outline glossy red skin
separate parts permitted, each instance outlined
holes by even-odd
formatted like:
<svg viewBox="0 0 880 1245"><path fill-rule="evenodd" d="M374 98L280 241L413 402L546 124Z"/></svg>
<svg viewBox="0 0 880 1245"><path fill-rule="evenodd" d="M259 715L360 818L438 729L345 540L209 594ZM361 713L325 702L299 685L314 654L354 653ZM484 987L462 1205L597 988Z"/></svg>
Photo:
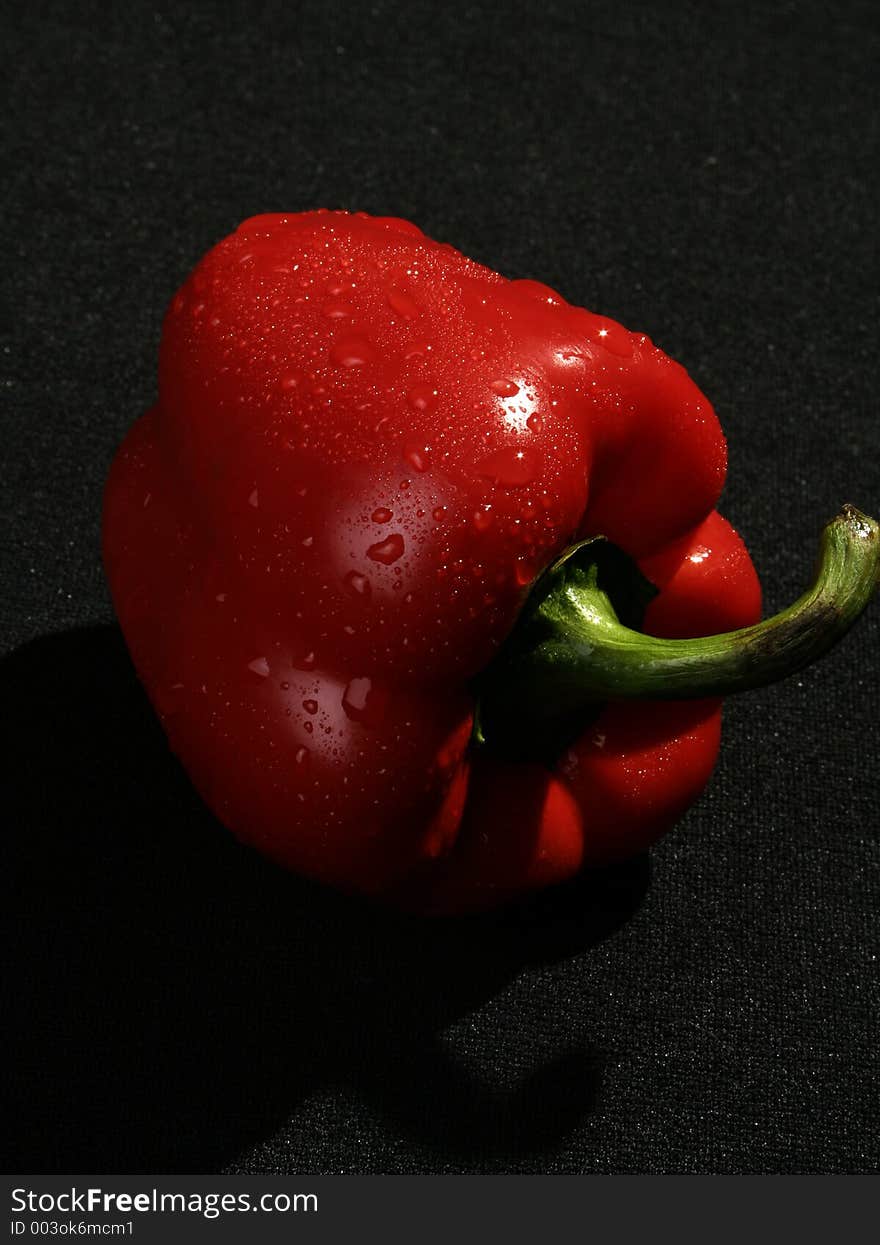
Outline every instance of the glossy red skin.
<svg viewBox="0 0 880 1245"><path fill-rule="evenodd" d="M576 538L601 532L636 558L661 591L649 609L644 629L673 637L725 630L755 621L761 612L758 582L742 542L714 509L725 476L725 443L712 408L681 367L641 336L568 303L544 285L502 278L402 221L320 212L252 218L206 255L174 299L163 323L158 403L135 424L114 461L105 495L104 556L115 607L138 672L191 779L213 811L236 835L292 870L337 886L427 911L451 912L492 906L526 890L564 880L585 865L631 856L665 832L701 792L718 754L719 703L610 705L551 771L540 765L506 766L468 749L473 707L469 683L508 634L533 576Z"/></svg>

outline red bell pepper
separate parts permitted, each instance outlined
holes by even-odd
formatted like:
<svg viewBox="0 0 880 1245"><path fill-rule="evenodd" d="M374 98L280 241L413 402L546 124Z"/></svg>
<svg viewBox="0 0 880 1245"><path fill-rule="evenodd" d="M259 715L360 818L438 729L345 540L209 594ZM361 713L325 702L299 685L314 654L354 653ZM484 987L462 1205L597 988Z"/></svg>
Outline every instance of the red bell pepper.
<svg viewBox="0 0 880 1245"><path fill-rule="evenodd" d="M720 697L796 670L830 646L865 605L878 580L878 525L848 507L825 531L816 584L792 609L760 625L760 586L742 541L715 509L726 471L725 442L711 406L683 370L643 336L573 305L537 281L505 279L401 220L336 212L254 217L207 254L172 301L163 326L157 404L134 425L112 466L105 497L104 554L115 606L138 672L193 783L219 818L241 839L302 875L422 910L451 912L486 907L644 849L674 823L703 790L720 746Z"/></svg>

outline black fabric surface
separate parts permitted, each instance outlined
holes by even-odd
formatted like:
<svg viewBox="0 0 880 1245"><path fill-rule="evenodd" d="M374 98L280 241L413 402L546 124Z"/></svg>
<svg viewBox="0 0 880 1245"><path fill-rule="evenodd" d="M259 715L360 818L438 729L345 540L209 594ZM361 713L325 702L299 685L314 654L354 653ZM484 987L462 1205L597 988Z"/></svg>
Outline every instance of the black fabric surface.
<svg viewBox="0 0 880 1245"><path fill-rule="evenodd" d="M9 1104L4 1170L139 1172L869 1172L878 1166L878 608L822 663L783 685L728 703L723 754L710 790L650 858L493 919L429 924L378 911L286 876L232 843L192 794L132 673L109 603L98 554L101 487L116 444L153 395L161 313L178 284L207 247L254 212L335 206L403 216L509 276L532 276L650 336L685 365L716 406L731 447L723 509L751 547L771 612L798 596L809 572L819 529L844 500L880 511L876 370L876 18L873 4L533 3L348 3L110 5L78 2L5 7L8 164L1 231L7 273L0 606L6 743L4 1036Z"/></svg>

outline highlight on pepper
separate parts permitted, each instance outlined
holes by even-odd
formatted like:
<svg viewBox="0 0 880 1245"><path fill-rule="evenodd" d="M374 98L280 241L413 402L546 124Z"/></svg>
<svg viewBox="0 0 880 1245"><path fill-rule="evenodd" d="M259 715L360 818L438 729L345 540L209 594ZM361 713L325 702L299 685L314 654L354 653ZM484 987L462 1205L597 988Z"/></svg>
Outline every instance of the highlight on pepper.
<svg viewBox="0 0 880 1245"><path fill-rule="evenodd" d="M164 318L157 403L133 425L112 465L105 493L102 547L114 605L134 663L175 751L204 800L234 834L292 871L426 914L484 909L642 851L673 826L704 789L718 755L721 697L781 679L824 654L858 618L880 581L878 523L848 505L824 528L813 582L791 607L762 622L759 582L742 540L716 509L727 467L724 439L712 407L681 367L641 334L569 303L539 281L505 279L399 219L319 211L253 217L206 254L174 298Z"/></svg>

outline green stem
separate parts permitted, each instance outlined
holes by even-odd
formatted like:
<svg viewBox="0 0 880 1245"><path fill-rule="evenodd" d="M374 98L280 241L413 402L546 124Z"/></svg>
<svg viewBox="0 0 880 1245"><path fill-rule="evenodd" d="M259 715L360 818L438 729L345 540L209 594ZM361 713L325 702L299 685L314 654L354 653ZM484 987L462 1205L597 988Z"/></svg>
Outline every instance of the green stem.
<svg viewBox="0 0 880 1245"><path fill-rule="evenodd" d="M799 671L823 655L846 633L866 606L877 587L880 546L877 523L848 506L823 530L814 584L790 606L763 622L730 632L693 639L661 639L621 626L606 594L600 591L574 599L573 623L585 662L580 682L591 695L610 698L642 698L675 699L727 695L768 685Z"/></svg>
<svg viewBox="0 0 880 1245"><path fill-rule="evenodd" d="M509 641L479 683L479 739L505 741L505 751L528 752L528 740L555 739L586 720L602 701L624 699L681 699L723 696L764 686L799 671L829 650L850 629L880 584L880 529L877 522L847 504L822 532L814 582L794 604L767 620L735 631L692 639L666 639L650 636L623 624L611 599L621 580L620 562L609 567L606 542L587 542L569 551L540 581Z"/></svg>

